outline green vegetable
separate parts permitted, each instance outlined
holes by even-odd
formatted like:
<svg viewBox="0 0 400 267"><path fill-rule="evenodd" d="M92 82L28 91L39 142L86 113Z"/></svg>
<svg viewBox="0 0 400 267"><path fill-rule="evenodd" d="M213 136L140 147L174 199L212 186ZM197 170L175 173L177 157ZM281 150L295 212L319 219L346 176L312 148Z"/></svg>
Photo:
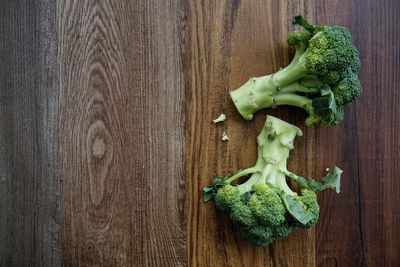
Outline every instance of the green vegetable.
<svg viewBox="0 0 400 267"><path fill-rule="evenodd" d="M341 26L329 25L322 25L314 26L307 23L300 15L293 19L293 24L298 24L304 28L304 32L296 31L289 33L287 41L289 45L294 46L296 50L293 60L288 66L270 75L250 79L239 88L231 92L231 97L239 113L247 120L251 120L255 112L264 108L271 108L281 105L289 105L303 108L309 115L305 124L309 126L314 124L327 126L334 125L342 121L344 117L344 106L353 101L361 95L362 87L358 77L361 65L358 50L353 44L349 30Z"/></svg>
<svg viewBox="0 0 400 267"><path fill-rule="evenodd" d="M312 227L319 219L319 208L316 193L325 189L330 188L340 191L340 178L342 170L336 167L321 182L299 176L287 170L287 161L290 150L294 148L293 143L295 137L303 135L301 130L295 126L272 116L267 116L264 126L257 139L258 147L258 157L255 166L239 171L234 176L216 177L213 183L204 188L204 202L214 200L217 209L228 214L234 223L239 236L250 241L254 244L264 246L269 244L274 240L289 235L296 227ZM302 188L299 194L292 190L286 182L286 176L299 184ZM237 184L237 179L244 176L250 176L247 181Z"/></svg>

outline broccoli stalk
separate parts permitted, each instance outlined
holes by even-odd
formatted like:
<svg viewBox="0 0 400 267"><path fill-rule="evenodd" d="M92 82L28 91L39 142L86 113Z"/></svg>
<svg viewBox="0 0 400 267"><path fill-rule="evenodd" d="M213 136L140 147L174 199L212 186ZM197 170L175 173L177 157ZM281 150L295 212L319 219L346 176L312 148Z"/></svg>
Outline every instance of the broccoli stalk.
<svg viewBox="0 0 400 267"><path fill-rule="evenodd" d="M214 199L217 209L229 213L231 218L234 222L240 236L249 240L253 243L259 245L267 245L276 239L286 236L297 227L310 227L316 224L319 217L319 207L315 192L330 188L334 188L339 193L341 169L335 167L331 173L322 179L322 183L315 180L299 176L287 170L287 162L290 150L294 148L293 142L295 137L302 135L302 131L295 126L272 116L267 116L263 129L257 138L258 148L258 158L254 166L240 171L233 176L221 177L216 177L213 183L203 189L205 202ZM286 181L286 176L295 181L303 188L300 195L291 189ZM250 176L247 181L237 184L237 180L244 176Z"/></svg>
<svg viewBox="0 0 400 267"><path fill-rule="evenodd" d="M254 113L261 109L272 108L282 105L288 105L303 108L309 115L306 121L306 125L316 124L321 125L335 125L344 119L343 107L360 96L362 88L358 78L360 67L360 61L358 51L352 43L350 32L345 27L335 26L311 26L300 15L294 18L294 24L300 24L306 31L300 32L296 31L289 33L288 43L296 48L296 52L292 61L288 66L272 74L255 78L251 78L243 85L230 93L232 99L237 109L244 119L251 120Z"/></svg>
<svg viewBox="0 0 400 267"><path fill-rule="evenodd" d="M249 179L244 183L237 185L237 187L241 195L251 191L253 185L263 183L274 185L281 189L286 193L292 195L296 195L289 187L286 182L286 175L285 175L287 160L289 156L289 152L293 147L293 141L295 136L302 135L302 131L298 128L277 118L271 116L267 116L266 123L257 139L258 147L258 159L255 166L241 171L226 180L226 182L230 184L234 181L243 176L251 175Z"/></svg>

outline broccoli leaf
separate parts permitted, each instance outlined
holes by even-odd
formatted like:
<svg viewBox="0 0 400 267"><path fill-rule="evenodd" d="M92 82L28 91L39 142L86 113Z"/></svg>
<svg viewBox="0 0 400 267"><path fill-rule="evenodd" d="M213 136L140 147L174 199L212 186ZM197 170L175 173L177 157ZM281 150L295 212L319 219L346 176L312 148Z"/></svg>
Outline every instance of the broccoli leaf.
<svg viewBox="0 0 400 267"><path fill-rule="evenodd" d="M326 176L322 178L322 183L312 178L307 178L300 176L298 176L290 172L287 172L286 175L293 179L300 185L305 188L307 188L316 192L322 191L326 189L335 189L336 193L340 193L340 183L341 175L343 171L339 168L335 166L332 172L330 173Z"/></svg>
<svg viewBox="0 0 400 267"><path fill-rule="evenodd" d="M304 225L305 225L312 220L313 216L306 211L303 206L303 204L300 200L295 198L294 196L290 195L283 193L285 194L281 194L281 198L286 207L288 211L292 216L294 218L298 221Z"/></svg>
<svg viewBox="0 0 400 267"><path fill-rule="evenodd" d="M296 182L303 187L307 188L314 191L314 192L321 191L322 185L322 184L314 179L310 178L308 179L304 177L300 176L298 176Z"/></svg>
<svg viewBox="0 0 400 267"><path fill-rule="evenodd" d="M305 29L311 32L314 32L316 28L316 27L311 25L300 15L296 16L295 16L292 21L292 24L295 25L297 24L301 26Z"/></svg>
<svg viewBox="0 0 400 267"><path fill-rule="evenodd" d="M333 92L331 90L328 86L321 88L321 97L315 98L312 103L312 105L314 109L315 114L322 116L326 115L327 113L331 111L336 112L337 107Z"/></svg>
<svg viewBox="0 0 400 267"><path fill-rule="evenodd" d="M203 188L203 193L204 202L207 202L213 199L214 199L215 196L219 188L229 183L226 181L229 176L229 175L224 177L220 177L218 176L214 177L213 183L210 184Z"/></svg>
<svg viewBox="0 0 400 267"><path fill-rule="evenodd" d="M242 195L241 196L242 201L246 203L250 198L251 197L251 193L249 192L247 192Z"/></svg>
<svg viewBox="0 0 400 267"><path fill-rule="evenodd" d="M343 171L339 168L335 166L332 172L327 175L328 176L323 177L323 183L324 189L327 188L335 189L336 193L340 193L340 183L341 175Z"/></svg>

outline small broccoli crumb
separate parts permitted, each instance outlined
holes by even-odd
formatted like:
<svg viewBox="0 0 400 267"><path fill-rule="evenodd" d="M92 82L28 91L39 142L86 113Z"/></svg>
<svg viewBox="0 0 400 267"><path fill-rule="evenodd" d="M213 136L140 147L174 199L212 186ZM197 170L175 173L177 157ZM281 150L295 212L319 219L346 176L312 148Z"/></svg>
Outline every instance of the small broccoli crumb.
<svg viewBox="0 0 400 267"><path fill-rule="evenodd" d="M224 122L226 119L226 114L221 113L219 117L213 120L214 123Z"/></svg>
<svg viewBox="0 0 400 267"><path fill-rule="evenodd" d="M229 141L230 140L227 134L227 133L224 132L221 139L223 141Z"/></svg>

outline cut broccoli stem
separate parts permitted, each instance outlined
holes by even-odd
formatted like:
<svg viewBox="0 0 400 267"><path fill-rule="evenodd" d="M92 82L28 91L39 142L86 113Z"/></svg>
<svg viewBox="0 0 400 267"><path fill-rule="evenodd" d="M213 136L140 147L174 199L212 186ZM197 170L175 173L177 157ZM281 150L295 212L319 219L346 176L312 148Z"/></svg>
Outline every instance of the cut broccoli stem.
<svg viewBox="0 0 400 267"><path fill-rule="evenodd" d="M241 115L247 120L251 120L255 112L263 108L270 107L273 103L272 95L276 92L278 87L274 84L271 78L271 74L270 75L257 78L252 78L247 82L243 86L236 90L231 92L230 94L233 101Z"/></svg>
<svg viewBox="0 0 400 267"><path fill-rule="evenodd" d="M247 192L251 192L253 187L253 185L262 183L262 176L260 172L255 172L257 173L253 173L251 177L245 182L241 184L236 186L239 191L241 195Z"/></svg>
<svg viewBox="0 0 400 267"><path fill-rule="evenodd" d="M266 123L257 138L258 146L258 158L255 166L240 171L226 180L225 183L230 183L239 178L251 174L250 178L247 181L236 186L240 193L241 194L253 191L252 190L253 185L266 183L281 190L289 195L296 195L296 193L291 190L286 181L286 177L285 173L287 161L289 156L289 152L293 147L293 141L295 137L302 134L300 129L290 124L272 116L267 116Z"/></svg>
<svg viewBox="0 0 400 267"><path fill-rule="evenodd" d="M299 107L305 109L306 109L306 107L312 103L312 102L313 101L306 97L295 94L278 94L273 97L274 104L279 105L289 105Z"/></svg>
<svg viewBox="0 0 400 267"><path fill-rule="evenodd" d="M291 190L286 181L286 176L284 172L276 165L272 164L266 164L262 172L256 172L252 173L251 177L245 182L241 184L236 186L241 195L247 192L251 192L254 185L265 183L269 184L274 187L278 188L284 192L289 195L297 195L297 193ZM242 171L242 176L245 176ZM246 170L254 169L250 168ZM239 177L235 177L236 180Z"/></svg>
<svg viewBox="0 0 400 267"><path fill-rule="evenodd" d="M284 68L282 68L277 72L289 72L298 62L302 55L306 49L307 48L303 45L300 45L296 46L296 51L294 56L290 63Z"/></svg>
<svg viewBox="0 0 400 267"><path fill-rule="evenodd" d="M320 89L321 87L323 85L315 82L314 84L315 87L310 86L312 85L308 85L312 83L308 81L307 80L308 86L306 86L298 82L293 83L286 86L278 90L277 94L288 93L316 93L320 92Z"/></svg>
<svg viewBox="0 0 400 267"><path fill-rule="evenodd" d="M254 113L259 110L264 108L275 107L281 105L289 105L293 106L300 107L307 110L307 108L312 102L312 100L304 96L298 95L294 93L287 93L281 92L274 94L264 94L263 96L255 97L250 88L249 91L235 91L231 93L232 98L233 98L238 110L245 119L250 120L252 119ZM289 91L293 89L295 86L288 88Z"/></svg>
<svg viewBox="0 0 400 267"><path fill-rule="evenodd" d="M295 58L294 61L285 68L278 71L273 74L249 79L244 85L230 93L232 99L239 112L246 120L250 120L253 118L253 114L259 110L264 108L273 107L276 105L273 96L280 93L281 90L293 91L297 88L301 93L308 92L317 92L315 88L307 89L303 86L294 84L302 77L306 77L307 71L304 62L301 58Z"/></svg>
<svg viewBox="0 0 400 267"><path fill-rule="evenodd" d="M285 174L284 174L278 166L273 166L275 167L271 168L269 174L268 172L268 177L269 177L265 182L275 187L276 188L278 188L284 192L289 195L297 195L297 193L291 190L287 183Z"/></svg>
<svg viewBox="0 0 400 267"><path fill-rule="evenodd" d="M295 62L293 62L286 67L272 74L272 76L274 79L274 83L280 88L295 82L306 75L308 71L306 67L305 60L303 57L304 53L298 57Z"/></svg>
<svg viewBox="0 0 400 267"><path fill-rule="evenodd" d="M254 173L258 171L256 167L252 167L240 171L226 180L227 183L230 183L241 177L246 176L250 174Z"/></svg>
<svg viewBox="0 0 400 267"><path fill-rule="evenodd" d="M310 75L307 75L303 77L303 78L299 80L299 82L302 86L307 87L314 88L318 88L318 89L324 86L326 84L321 81L320 80L317 76L308 74Z"/></svg>

